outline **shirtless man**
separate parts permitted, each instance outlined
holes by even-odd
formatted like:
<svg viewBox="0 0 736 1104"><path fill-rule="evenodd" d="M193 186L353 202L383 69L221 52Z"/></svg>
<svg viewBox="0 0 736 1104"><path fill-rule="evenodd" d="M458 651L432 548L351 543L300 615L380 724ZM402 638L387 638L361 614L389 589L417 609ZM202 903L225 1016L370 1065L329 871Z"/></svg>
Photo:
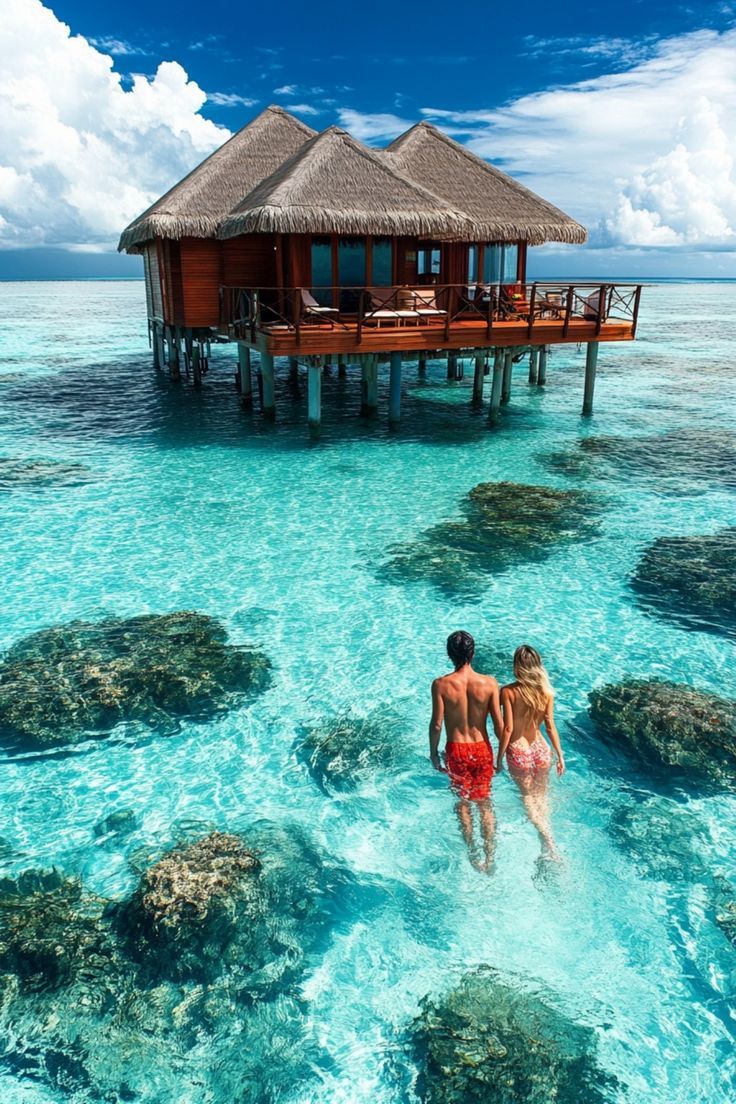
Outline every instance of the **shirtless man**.
<svg viewBox="0 0 736 1104"><path fill-rule="evenodd" d="M447 653L454 666L454 672L438 678L432 683L432 714L429 730L430 757L433 767L440 771L446 770L458 799L456 810L472 864L478 869L490 874L493 865L495 824L490 801L490 789L493 772L493 753L487 730L487 716L491 716L496 738L500 740L503 727L498 683L494 678L477 673L471 666L475 648L473 638L465 631L451 633L447 641ZM485 860L478 860L474 842L472 804L478 807ZM439 746L443 723L446 731L445 769L440 761Z"/></svg>

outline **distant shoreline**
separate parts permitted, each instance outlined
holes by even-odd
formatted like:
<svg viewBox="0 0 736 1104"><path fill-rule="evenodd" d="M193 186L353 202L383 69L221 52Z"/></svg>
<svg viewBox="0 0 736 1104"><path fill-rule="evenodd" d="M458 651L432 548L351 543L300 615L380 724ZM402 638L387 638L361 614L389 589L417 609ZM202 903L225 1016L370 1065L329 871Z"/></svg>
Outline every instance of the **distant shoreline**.
<svg viewBox="0 0 736 1104"><path fill-rule="evenodd" d="M543 276L530 277L526 283L547 282L569 284L594 282L599 283L624 283L631 282L651 284L664 283L700 283L705 284L736 283L736 277L656 276L643 276L639 275L623 276L580 275L576 276ZM144 282L144 276L88 276L60 277L56 276L44 277L40 276L32 277L0 278L0 284L35 283L88 283L97 282L108 283L125 282Z"/></svg>

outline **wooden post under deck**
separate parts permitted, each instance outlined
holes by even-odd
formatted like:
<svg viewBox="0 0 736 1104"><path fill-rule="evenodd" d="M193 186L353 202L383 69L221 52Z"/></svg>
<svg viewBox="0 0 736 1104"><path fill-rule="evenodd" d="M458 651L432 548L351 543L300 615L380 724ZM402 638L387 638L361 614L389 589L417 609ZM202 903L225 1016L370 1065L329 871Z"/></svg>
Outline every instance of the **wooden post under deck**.
<svg viewBox="0 0 736 1104"><path fill-rule="evenodd" d="M150 325L151 340L153 357L153 362L155 370L160 370L162 366L160 355L160 349L158 337L158 325L154 320Z"/></svg>
<svg viewBox="0 0 736 1104"><path fill-rule="evenodd" d="M372 416L377 413L378 405L378 371L377 356L370 354L364 354L362 365L362 390L361 413L365 416Z"/></svg>
<svg viewBox="0 0 736 1104"><path fill-rule="evenodd" d="M390 355L389 398L389 422L396 423L400 422L401 403L402 356L401 352L394 351Z"/></svg>
<svg viewBox="0 0 736 1104"><path fill-rule="evenodd" d="M260 369L262 380L262 415L270 420L275 420L275 392L274 359L272 355L267 353L261 353L260 361L261 365Z"/></svg>
<svg viewBox="0 0 736 1104"><path fill-rule="evenodd" d="M582 412L585 416L592 414L596 374L599 346L599 342L594 341L587 344L585 373L584 394Z"/></svg>
<svg viewBox="0 0 736 1104"><path fill-rule="evenodd" d="M537 384L541 387L546 385L547 373L547 368L548 350L546 346L542 346L539 351Z"/></svg>
<svg viewBox="0 0 736 1104"><path fill-rule="evenodd" d="M510 401L512 380L513 360L513 350L506 350L504 356L501 403L505 406Z"/></svg>
<svg viewBox="0 0 736 1104"><path fill-rule="evenodd" d="M178 334L175 327L169 327L168 343L169 347L169 352L168 361L170 374L173 379L181 379L179 356L179 351Z"/></svg>
<svg viewBox="0 0 736 1104"><path fill-rule="evenodd" d="M492 381L491 398L489 412L489 424L496 425L500 419L500 414L501 396L504 372L504 355L503 350L496 349L494 359Z"/></svg>
<svg viewBox="0 0 736 1104"><path fill-rule="evenodd" d="M341 355L338 358L338 379L345 379L347 376L347 366L345 357Z"/></svg>
<svg viewBox="0 0 736 1104"><path fill-rule="evenodd" d="M318 357L308 364L308 423L311 431L318 431L321 423L321 401L322 367Z"/></svg>
<svg viewBox="0 0 736 1104"><path fill-rule="evenodd" d="M484 378L485 354L481 352L476 352L475 358L472 401L474 406L482 406L483 400Z"/></svg>
<svg viewBox="0 0 736 1104"><path fill-rule="evenodd" d="M298 359L294 357L289 357L290 374L290 378L292 382L298 382L299 366Z"/></svg>
<svg viewBox="0 0 736 1104"><path fill-rule="evenodd" d="M243 343L238 343L238 366L240 390L243 404L249 407L252 406L253 400L252 375L251 372L251 353L249 348Z"/></svg>
<svg viewBox="0 0 736 1104"><path fill-rule="evenodd" d="M426 376L427 362L427 358L425 354L420 354L418 361L418 374L420 378L424 378Z"/></svg>
<svg viewBox="0 0 736 1104"><path fill-rule="evenodd" d="M191 361L194 387L200 387L202 382L202 377L200 361L200 348L198 342L194 341L192 345Z"/></svg>
<svg viewBox="0 0 736 1104"><path fill-rule="evenodd" d="M529 375L529 384L536 384L538 376L539 350L533 347L530 352Z"/></svg>

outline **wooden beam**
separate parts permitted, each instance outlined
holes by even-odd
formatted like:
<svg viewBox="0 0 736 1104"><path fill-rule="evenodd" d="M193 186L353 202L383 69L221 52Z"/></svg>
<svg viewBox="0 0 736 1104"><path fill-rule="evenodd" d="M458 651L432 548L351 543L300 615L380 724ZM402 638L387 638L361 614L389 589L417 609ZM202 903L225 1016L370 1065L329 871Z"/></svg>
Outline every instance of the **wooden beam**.
<svg viewBox="0 0 736 1104"><path fill-rule="evenodd" d="M198 342L194 341L192 345L191 358L193 381L195 387L200 387L202 382L202 378L200 360L200 347Z"/></svg>
<svg viewBox="0 0 736 1104"><path fill-rule="evenodd" d="M529 373L529 384L536 385L538 376L539 350L534 348L530 350Z"/></svg>
<svg viewBox="0 0 736 1104"><path fill-rule="evenodd" d="M497 349L495 352L493 368L492 381L491 398L489 412L489 424L496 425L500 420L500 414L501 398L504 370L504 351Z"/></svg>
<svg viewBox="0 0 736 1104"><path fill-rule="evenodd" d="M313 361L308 364L308 423L311 432L319 431L321 423L321 400L322 370L319 360Z"/></svg>
<svg viewBox="0 0 736 1104"><path fill-rule="evenodd" d="M483 400L485 357L484 352L476 352L474 367L473 388L472 401L474 406L482 406Z"/></svg>
<svg viewBox="0 0 736 1104"><path fill-rule="evenodd" d="M251 365L251 351L244 343L238 342L238 368L240 391L243 404L248 407L251 407L253 403L253 395Z"/></svg>
<svg viewBox="0 0 736 1104"><path fill-rule="evenodd" d="M593 405L597 365L599 346L599 342L590 342L587 344L586 357L584 395L582 411L583 415L588 416L593 413Z"/></svg>
<svg viewBox="0 0 736 1104"><path fill-rule="evenodd" d="M273 356L267 353L262 353L260 360L260 372L262 380L262 413L264 417L270 420L275 420L275 389L274 360Z"/></svg>
<svg viewBox="0 0 736 1104"><path fill-rule="evenodd" d="M378 370L377 357L373 355L365 355L362 360L362 391L361 412L364 416L371 417L377 413L378 405Z"/></svg>
<svg viewBox="0 0 736 1104"><path fill-rule="evenodd" d="M400 419L401 405L402 352L393 351L390 355L389 400L389 422L394 423L398 423Z"/></svg>
<svg viewBox="0 0 736 1104"><path fill-rule="evenodd" d="M548 350L546 346L542 346L539 351L537 384L541 387L546 385L547 375L547 370Z"/></svg>
<svg viewBox="0 0 736 1104"><path fill-rule="evenodd" d="M511 393L513 362L513 350L506 350L504 354L504 361L502 387L501 404L505 405L509 404Z"/></svg>

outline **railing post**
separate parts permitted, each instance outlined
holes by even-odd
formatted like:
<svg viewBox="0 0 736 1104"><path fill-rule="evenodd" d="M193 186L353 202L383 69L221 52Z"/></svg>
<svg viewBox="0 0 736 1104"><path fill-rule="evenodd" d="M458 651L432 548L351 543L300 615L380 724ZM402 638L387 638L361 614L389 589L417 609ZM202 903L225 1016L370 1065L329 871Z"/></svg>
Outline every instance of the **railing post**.
<svg viewBox="0 0 736 1104"><path fill-rule="evenodd" d="M293 289L293 318L295 329L295 340L298 347L301 341L301 289Z"/></svg>
<svg viewBox="0 0 736 1104"><path fill-rule="evenodd" d="M601 332L606 306L606 299L607 285L601 285L599 293L598 315L596 325L596 335L600 334Z"/></svg>
<svg viewBox="0 0 736 1104"><path fill-rule="evenodd" d="M356 332L356 343L360 345L362 341L362 329L365 304L365 290L361 290L359 294L357 323Z"/></svg>
<svg viewBox="0 0 736 1104"><path fill-rule="evenodd" d="M574 292L574 285L569 285L568 290L566 304L566 315L563 327L563 337L567 337L569 329L569 325L571 317L572 311Z"/></svg>
<svg viewBox="0 0 736 1104"><path fill-rule="evenodd" d="M532 285L532 289L529 306L529 314L528 335L531 340L533 331L535 302L536 298L536 283Z"/></svg>

